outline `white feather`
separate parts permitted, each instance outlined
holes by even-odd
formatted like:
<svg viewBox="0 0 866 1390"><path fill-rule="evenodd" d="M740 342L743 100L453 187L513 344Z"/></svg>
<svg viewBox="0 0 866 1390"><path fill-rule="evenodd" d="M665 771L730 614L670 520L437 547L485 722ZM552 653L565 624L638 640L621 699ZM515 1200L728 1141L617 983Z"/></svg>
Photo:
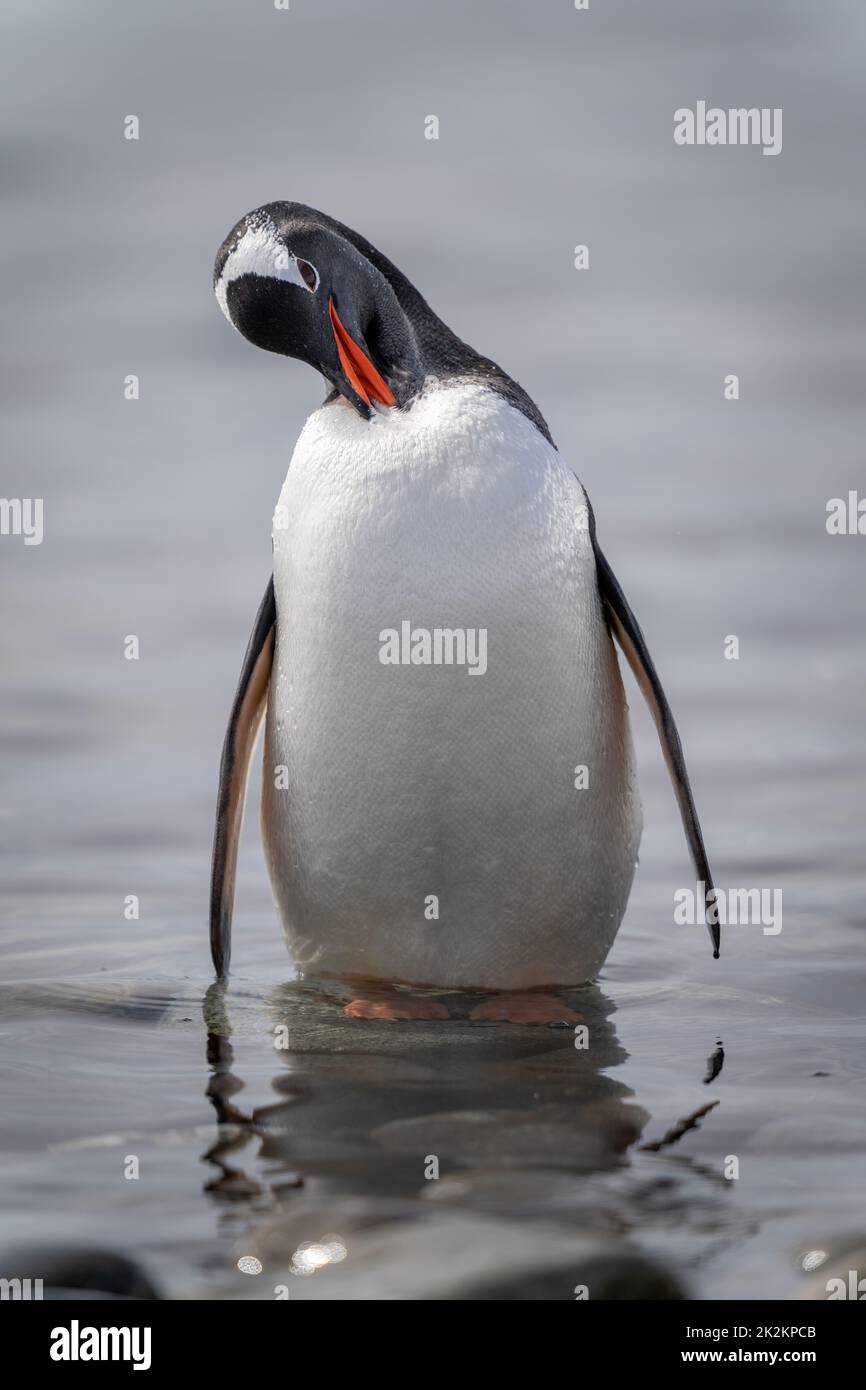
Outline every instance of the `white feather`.
<svg viewBox="0 0 866 1390"><path fill-rule="evenodd" d="M300 435L280 497L273 530L277 636L267 720L263 805L266 856L290 949L301 969L455 987L506 988L578 983L595 975L610 947L626 906L642 828L630 730L616 656L602 615L584 491L573 473L527 418L486 387L431 383L411 409L364 420L342 400L315 411ZM487 670L473 680L456 667L382 665L378 634L408 619L416 626L487 629ZM589 789L575 789L575 767L589 767ZM432 897L438 899L438 919L429 915Z"/></svg>
<svg viewBox="0 0 866 1390"><path fill-rule="evenodd" d="M264 214L259 214L247 219L247 226L242 236L227 258L215 289L216 297L225 316L232 323L227 300L228 285L234 280L247 274L286 281L297 285L306 292L314 292L318 285L318 274L316 270L316 284L311 291L302 277L295 257L283 243L271 218Z"/></svg>

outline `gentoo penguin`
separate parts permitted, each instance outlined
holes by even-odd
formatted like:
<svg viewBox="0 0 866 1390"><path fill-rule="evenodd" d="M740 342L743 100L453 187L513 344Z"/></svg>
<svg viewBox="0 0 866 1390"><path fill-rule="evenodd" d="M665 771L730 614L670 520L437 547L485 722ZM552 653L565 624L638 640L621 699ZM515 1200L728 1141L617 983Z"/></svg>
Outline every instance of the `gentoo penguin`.
<svg viewBox="0 0 866 1390"><path fill-rule="evenodd" d="M227 730L221 765L211 893L211 947L218 976L228 971L235 868L248 769L261 718L266 711L262 820L265 854L290 953L304 974L498 994L490 1016L542 1021L551 1016L526 1004L526 994L590 981L604 962L623 917L636 864L642 822L628 714L612 634L622 648L653 713L699 880L711 891L712 881L676 725L639 626L597 540L592 508L578 477L556 449L539 408L515 381L453 334L404 275L363 237L323 213L299 204L275 201L245 216L222 243L214 268L215 296L231 325L257 347L308 362L330 388L298 438L273 518L273 573L255 622ZM359 1016L395 1017L370 984L347 1010ZM709 928L716 956L720 929Z"/></svg>

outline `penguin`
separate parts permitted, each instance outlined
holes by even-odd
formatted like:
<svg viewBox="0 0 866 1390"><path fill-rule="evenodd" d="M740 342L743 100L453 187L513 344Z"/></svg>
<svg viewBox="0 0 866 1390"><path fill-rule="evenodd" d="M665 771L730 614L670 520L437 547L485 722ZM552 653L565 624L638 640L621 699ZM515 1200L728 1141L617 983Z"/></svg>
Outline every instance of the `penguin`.
<svg viewBox="0 0 866 1390"><path fill-rule="evenodd" d="M593 980L611 948L629 899L643 822L628 711L614 643L618 643L653 714L697 876L713 903L713 881L676 724L638 622L598 542L593 509L578 476L557 450L541 410L515 380L456 336L402 272L363 237L329 216L302 204L274 201L242 217L221 245L213 268L216 299L229 323L254 346L308 363L325 378L326 399L308 418L294 449L272 521L273 571L253 626L228 724L220 770L211 882L210 944L217 977L228 973L236 862L249 766L262 719L265 723L261 824L265 857L290 956L301 974L366 982L345 1007L350 1017L446 1017L438 992L477 991L488 997L472 1016L544 1023L573 1018L555 992ZM716 957L720 927L704 912ZM412 1006L402 985L428 990Z"/></svg>

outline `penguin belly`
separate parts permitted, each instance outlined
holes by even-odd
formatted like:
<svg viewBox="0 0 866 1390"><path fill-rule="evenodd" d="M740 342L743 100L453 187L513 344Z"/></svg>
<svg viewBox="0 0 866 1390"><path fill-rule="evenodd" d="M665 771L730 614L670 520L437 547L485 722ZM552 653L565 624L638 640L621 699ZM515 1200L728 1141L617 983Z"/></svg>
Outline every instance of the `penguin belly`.
<svg viewBox="0 0 866 1390"><path fill-rule="evenodd" d="M641 816L628 714L616 656L602 612L585 495L575 475L529 420L496 393L476 384L430 385L409 409L366 421L341 400L313 413L299 438L273 519L277 628L265 733L262 820L266 858L290 953L300 971L452 988L513 989L582 983L596 975L611 946L628 900L640 840Z"/></svg>

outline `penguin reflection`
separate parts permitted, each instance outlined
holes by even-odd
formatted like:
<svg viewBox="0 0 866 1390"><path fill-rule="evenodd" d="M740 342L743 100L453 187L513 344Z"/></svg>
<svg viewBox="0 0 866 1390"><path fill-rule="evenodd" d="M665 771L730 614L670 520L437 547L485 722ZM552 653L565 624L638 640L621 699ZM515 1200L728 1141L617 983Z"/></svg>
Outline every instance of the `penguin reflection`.
<svg viewBox="0 0 866 1390"><path fill-rule="evenodd" d="M424 1195L422 1158L432 1152L452 1175L480 1171L519 1174L524 1194L536 1172L598 1173L617 1167L640 1137L647 1117L625 1086L604 1073L626 1059L609 1018L613 1003L594 985L571 993L569 1003L579 1020L574 1026L530 1031L470 1019L475 997L455 994L446 1000L453 1020L394 1031L392 1023L355 1022L342 1011L348 987L294 982L275 989L265 1001L279 1069L270 1082L279 1100L246 1112L237 1100L245 1085L235 1070L227 1003L219 986L211 986L205 1008L210 1078L206 1094L216 1111L221 1134L204 1157L220 1171L204 1190L224 1200L303 1198L294 1192L310 1179L324 1180L342 1196L363 1195L412 1201ZM235 1165L234 1157L256 1142L255 1177ZM269 1178L262 1178L260 1164L267 1163Z"/></svg>

